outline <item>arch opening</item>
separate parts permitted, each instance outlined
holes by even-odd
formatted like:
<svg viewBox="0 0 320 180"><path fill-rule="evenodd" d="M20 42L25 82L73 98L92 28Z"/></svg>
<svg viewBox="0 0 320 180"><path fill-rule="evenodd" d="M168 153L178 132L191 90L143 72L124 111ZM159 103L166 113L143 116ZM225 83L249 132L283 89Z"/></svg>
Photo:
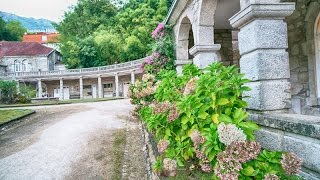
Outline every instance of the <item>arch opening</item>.
<svg viewBox="0 0 320 180"><path fill-rule="evenodd" d="M315 40L315 61L316 59L315 66L316 78L317 96L318 100L320 97L320 12L316 20L315 25L314 42Z"/></svg>
<svg viewBox="0 0 320 180"><path fill-rule="evenodd" d="M191 22L190 21L188 17L185 17L181 22L179 29L179 31L177 41L177 52L176 52L178 64L180 60L181 64L186 64L186 61L188 61L192 62L192 60L194 57L189 53L189 49L191 49L195 44L195 40Z"/></svg>

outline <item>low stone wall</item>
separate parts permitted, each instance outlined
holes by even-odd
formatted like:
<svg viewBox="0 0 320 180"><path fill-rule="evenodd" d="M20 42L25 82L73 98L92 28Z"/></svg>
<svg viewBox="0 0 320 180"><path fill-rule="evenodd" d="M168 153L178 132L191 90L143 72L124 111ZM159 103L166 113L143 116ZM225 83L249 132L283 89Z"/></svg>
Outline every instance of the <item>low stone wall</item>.
<svg viewBox="0 0 320 180"><path fill-rule="evenodd" d="M271 114L267 115L257 114L251 114L250 119L254 121L262 127L261 130L257 131L256 134L257 139L265 149L292 152L296 153L299 157L303 158L304 162L302 171L301 175L305 178L309 180L313 180L320 179L320 117L302 115L292 114Z"/></svg>

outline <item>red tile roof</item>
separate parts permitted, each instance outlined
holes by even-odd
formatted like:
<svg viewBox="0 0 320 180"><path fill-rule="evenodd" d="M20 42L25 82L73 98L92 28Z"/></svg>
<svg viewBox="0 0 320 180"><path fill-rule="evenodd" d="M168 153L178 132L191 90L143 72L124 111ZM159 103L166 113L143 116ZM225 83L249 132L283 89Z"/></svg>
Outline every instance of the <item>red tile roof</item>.
<svg viewBox="0 0 320 180"><path fill-rule="evenodd" d="M26 42L30 42L47 43L58 43L59 41L58 42L58 37L61 35L57 33L38 33L36 34L26 34L23 36L23 40L21 41ZM46 36L46 38L41 38L44 36Z"/></svg>
<svg viewBox="0 0 320 180"><path fill-rule="evenodd" d="M32 56L45 55L49 55L54 49L47 47L38 43L32 42L25 42L5 41L0 41L0 57L7 56Z"/></svg>

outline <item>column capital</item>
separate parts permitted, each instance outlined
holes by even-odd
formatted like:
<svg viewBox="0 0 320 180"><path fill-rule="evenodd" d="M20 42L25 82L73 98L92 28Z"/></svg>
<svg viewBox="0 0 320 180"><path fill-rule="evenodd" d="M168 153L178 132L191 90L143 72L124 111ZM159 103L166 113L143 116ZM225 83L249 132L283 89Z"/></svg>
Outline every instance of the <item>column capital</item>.
<svg viewBox="0 0 320 180"><path fill-rule="evenodd" d="M235 28L240 28L245 25L256 19L283 19L288 16L289 16L294 12L295 8L295 3L279 3L261 4L255 3L257 4L246 4L248 5L239 11L241 12L239 12L229 19L231 26Z"/></svg>
<svg viewBox="0 0 320 180"><path fill-rule="evenodd" d="M80 76L79 79L83 79L83 76Z"/></svg>
<svg viewBox="0 0 320 180"><path fill-rule="evenodd" d="M193 46L190 50L189 48L189 53L194 56L201 52L212 52L219 51L221 49L221 45L219 44L214 44L212 45L197 45Z"/></svg>
<svg viewBox="0 0 320 180"><path fill-rule="evenodd" d="M115 76L119 76L117 75L120 73L116 72L114 74Z"/></svg>
<svg viewBox="0 0 320 180"><path fill-rule="evenodd" d="M134 69L129 71L131 72L132 73L133 73L137 70Z"/></svg>

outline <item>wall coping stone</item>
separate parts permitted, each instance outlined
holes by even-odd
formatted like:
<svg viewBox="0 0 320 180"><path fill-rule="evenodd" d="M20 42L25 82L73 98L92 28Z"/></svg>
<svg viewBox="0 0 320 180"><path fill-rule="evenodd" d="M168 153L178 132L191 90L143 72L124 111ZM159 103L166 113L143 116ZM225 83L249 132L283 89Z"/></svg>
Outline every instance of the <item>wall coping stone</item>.
<svg viewBox="0 0 320 180"><path fill-rule="evenodd" d="M258 124L264 126L282 130L284 131L293 133L313 138L320 139L320 117L304 115L296 114L260 114L250 113L249 118Z"/></svg>
<svg viewBox="0 0 320 180"><path fill-rule="evenodd" d="M277 4L252 4L247 7L236 14L229 19L231 26L235 28L240 28L254 20L259 18L260 19L264 18L267 19L283 19L293 13L295 9L295 3L279 3Z"/></svg>

